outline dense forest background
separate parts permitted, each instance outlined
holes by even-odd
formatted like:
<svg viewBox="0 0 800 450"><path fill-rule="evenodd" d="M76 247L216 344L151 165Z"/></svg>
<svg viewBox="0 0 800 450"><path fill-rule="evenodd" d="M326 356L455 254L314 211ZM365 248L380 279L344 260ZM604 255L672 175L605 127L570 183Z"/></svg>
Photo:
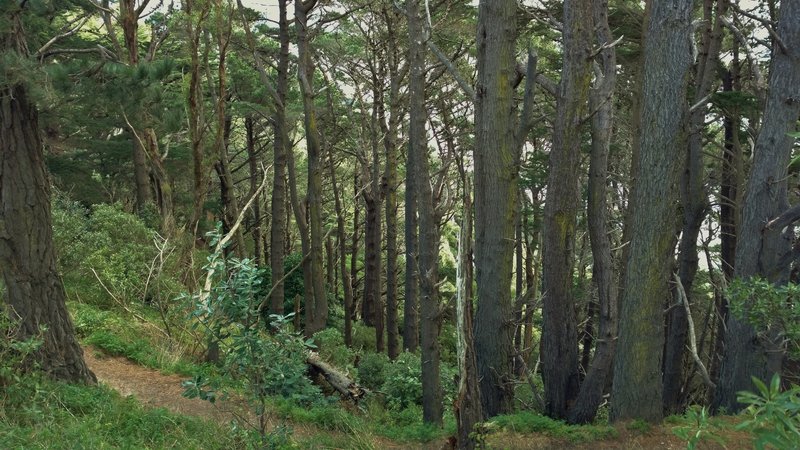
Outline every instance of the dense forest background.
<svg viewBox="0 0 800 450"><path fill-rule="evenodd" d="M737 413L761 394L797 406L799 319L797 205L800 165L800 1L669 0L463 1L278 0L270 4L225 0L3 0L0 9L0 257L8 339L2 352L24 370L36 366L57 380L94 383L95 377L84 361L82 343L158 368L188 362L186 395L212 400L242 394L262 418L275 397L309 405L335 393L355 403L378 394L384 407L438 428L453 422L458 447L482 446L482 422L526 410L573 424L635 420L652 423L685 412ZM254 428L263 439L273 436L262 419Z"/></svg>

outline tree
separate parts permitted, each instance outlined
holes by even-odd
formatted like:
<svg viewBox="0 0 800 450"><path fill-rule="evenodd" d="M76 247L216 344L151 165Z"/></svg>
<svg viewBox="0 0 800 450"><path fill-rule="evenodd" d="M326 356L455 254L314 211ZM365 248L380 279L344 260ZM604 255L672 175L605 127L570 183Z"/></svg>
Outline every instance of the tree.
<svg viewBox="0 0 800 450"><path fill-rule="evenodd" d="M478 301L474 325L475 350L484 416L491 417L510 410L512 405L512 356L514 325L512 319L511 279L514 242L514 211L518 189L516 182L518 172L514 137L514 116L515 42L517 35L515 15L517 4L514 0L484 0L479 3L477 34L477 79L475 114L476 143L475 148L475 249L477 292Z"/></svg>
<svg viewBox="0 0 800 450"><path fill-rule="evenodd" d="M625 287L621 300L620 333L614 367L611 420L620 420L632 418L658 422L662 417L662 388L661 371L663 338L663 293L667 291L675 240L674 227L677 176L680 168L680 154L675 150L682 147L685 137L686 110L685 105L689 69L693 61L692 47L691 0L680 0L673 2L654 2L649 5L650 11L644 41L644 71L642 77L638 143L639 161L631 199L630 247L625 274Z"/></svg>
<svg viewBox="0 0 800 450"><path fill-rule="evenodd" d="M763 120L754 149L752 166L743 201L741 227L736 246L735 277L743 279L760 276L778 285L788 282L790 262L794 257L783 229L798 219L794 216L780 226L771 221L787 218L785 214L789 206L787 192L788 186L786 174L794 139L789 133L795 131L800 113L800 0L783 0L781 5ZM772 374L781 370L782 353L777 343L764 333L759 333L744 319L729 313L725 338L725 347L718 385L713 406L733 413L744 406L737 402L737 392L753 389L751 377L769 380Z"/></svg>
<svg viewBox="0 0 800 450"><path fill-rule="evenodd" d="M563 33L564 59L557 99L557 108L550 162L549 179L544 214L543 243L543 286L542 373L545 395L545 412L553 418L566 419L568 407L578 394L579 387L577 329L574 300L572 291L577 212L579 203L579 177L575 177L575 169L580 166L580 149L582 142L581 125L584 119L591 78L591 61L593 21L591 0L566 0L564 4L564 18Z"/></svg>
<svg viewBox="0 0 800 450"><path fill-rule="evenodd" d="M9 67L4 67L3 80L0 84L0 188L0 268L5 286L6 305L12 318L20 321L17 338L22 340L42 335L42 343L35 355L36 363L53 378L67 381L93 383L97 380L85 364L82 350L75 336L73 326L66 308L64 287L57 271L55 249L52 237L50 202L50 181L46 172L36 106L30 97L21 72ZM29 57L22 26L22 16L26 11L16 1L0 8L5 17L0 24L0 50L5 61L19 60Z"/></svg>

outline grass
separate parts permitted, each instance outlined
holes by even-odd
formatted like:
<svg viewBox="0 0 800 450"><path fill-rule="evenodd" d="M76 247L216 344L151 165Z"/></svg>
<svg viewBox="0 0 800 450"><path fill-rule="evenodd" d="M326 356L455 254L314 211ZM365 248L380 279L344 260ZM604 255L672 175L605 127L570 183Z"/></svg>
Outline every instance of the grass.
<svg viewBox="0 0 800 450"><path fill-rule="evenodd" d="M243 448L244 444L216 424L185 416L174 414L162 409L151 409L143 406L132 398L123 398L110 389L100 386L82 386L50 381L27 375L11 394L0 397L0 448L13 449L82 449L139 448L223 449Z"/></svg>
<svg viewBox="0 0 800 450"><path fill-rule="evenodd" d="M518 433L539 433L553 438L566 440L573 443L581 443L614 438L618 436L617 430L609 425L569 425L561 421L556 420L531 412L521 412L514 414L497 416L491 421L495 426Z"/></svg>
<svg viewBox="0 0 800 450"><path fill-rule="evenodd" d="M140 365L167 373L192 376L204 370L202 366L186 358L181 344L164 335L149 322L145 322L131 317L131 314L113 309L102 309L91 304L69 302L68 307L71 312L76 331L84 344L93 346L110 355L124 357ZM136 312L142 317L155 312L143 310Z"/></svg>

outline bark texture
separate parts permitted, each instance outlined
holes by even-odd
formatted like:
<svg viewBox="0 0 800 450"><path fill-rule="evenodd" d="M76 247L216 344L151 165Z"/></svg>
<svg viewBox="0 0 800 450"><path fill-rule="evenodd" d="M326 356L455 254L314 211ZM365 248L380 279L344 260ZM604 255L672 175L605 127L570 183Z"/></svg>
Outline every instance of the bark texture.
<svg viewBox="0 0 800 450"><path fill-rule="evenodd" d="M46 172L36 106L30 100L26 87L19 80L2 80L0 84L0 269L5 287L6 308L12 320L19 320L16 338L21 340L41 336L43 341L39 349L33 356L37 364L52 378L73 382L95 383L96 378L86 365L65 304L65 293L61 279L57 271L55 249L52 237L52 223L50 205L50 182ZM0 31L0 54L15 54L22 57L28 57L20 18L21 10L10 6L10 16L6 20L7 27Z"/></svg>
<svg viewBox="0 0 800 450"><path fill-rule="evenodd" d="M788 264L782 264L781 260L790 250L790 244L781 229L764 229L765 222L778 216L789 207L787 195L787 170L794 139L787 134L796 130L800 109L800 0L785 0L781 2L777 32L782 44L774 46L767 96L762 125L757 139L753 157L753 164L745 192L740 233L737 240L735 276L745 279L759 275L778 285L788 281ZM744 390L753 390L752 376L768 381L772 373L780 371L782 355L778 346L767 336L757 334L753 327L730 314L728 318L724 353L714 407L724 407L729 412L736 412L743 407L736 401L736 392Z"/></svg>
<svg viewBox="0 0 800 450"><path fill-rule="evenodd" d="M676 0L652 3L645 38L640 114L638 174L631 197L633 213L630 219L630 247L626 270L625 287L621 302L620 333L614 367L611 420L640 419L656 422L662 418L662 385L661 372L664 334L663 321L663 294L668 291L669 270L674 247L675 204L681 153L675 149L683 148L686 118L686 93L689 69L693 61L692 49L691 0Z"/></svg>
<svg viewBox="0 0 800 450"><path fill-rule="evenodd" d="M580 200L579 177L575 177L575 168L580 166L581 127L587 108L591 75L591 58L593 33L592 0L565 0L564 5L564 26L563 31L564 53L554 129L553 146L550 156L547 196L544 211L543 238L543 323L541 349L546 415L559 419L566 419L568 407L578 395L579 385L577 331L574 294L572 289L577 211Z"/></svg>
<svg viewBox="0 0 800 450"><path fill-rule="evenodd" d="M514 0L484 0L479 3L477 34L477 79L475 120L476 132L475 163L475 191L476 273L478 301L474 327L475 348L482 403L485 416L490 417L509 411L512 405L513 393L512 381L513 323L513 305L510 291L514 242L514 213L518 188L517 183L518 171L514 137L514 116L515 42L517 35L515 16L517 5Z"/></svg>

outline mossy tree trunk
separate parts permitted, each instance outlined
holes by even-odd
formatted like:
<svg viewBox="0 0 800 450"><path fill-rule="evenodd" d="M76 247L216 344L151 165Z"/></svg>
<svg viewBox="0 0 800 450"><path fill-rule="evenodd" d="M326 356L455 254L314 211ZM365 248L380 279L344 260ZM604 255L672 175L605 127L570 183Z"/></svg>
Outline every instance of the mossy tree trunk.
<svg viewBox="0 0 800 450"><path fill-rule="evenodd" d="M677 183L681 159L680 149L685 145L686 107L686 93L689 70L693 61L692 47L691 0L678 0L669 2L653 2L646 28L638 142L638 171L631 198L632 214L629 219L630 246L626 269L625 286L621 300L620 333L614 365L611 420L638 419L658 422L662 417L662 381L661 374L664 333L663 320L663 298L667 289L675 243L675 212L677 196Z"/></svg>

